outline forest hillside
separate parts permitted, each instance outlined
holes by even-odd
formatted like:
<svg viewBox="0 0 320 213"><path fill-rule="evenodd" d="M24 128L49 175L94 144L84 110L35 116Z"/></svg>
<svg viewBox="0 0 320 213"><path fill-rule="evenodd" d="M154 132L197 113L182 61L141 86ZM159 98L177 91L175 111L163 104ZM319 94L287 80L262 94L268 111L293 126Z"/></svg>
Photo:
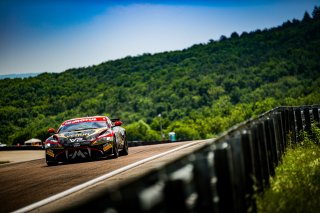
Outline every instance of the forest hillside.
<svg viewBox="0 0 320 213"><path fill-rule="evenodd" d="M229 36L223 36L218 40L211 40L207 43L197 44L183 50L143 55L105 62L94 66L70 69L60 73L44 73L37 76L21 79L0 79L0 142L10 144L17 144L33 137L44 140L48 135L47 130L50 126L57 128L64 120L80 116L103 115L121 118L127 131L129 140L160 140L160 123L167 138L169 132L174 131L179 139L191 139L210 138L238 123L280 105L304 105L320 103L320 7L315 7L311 15L306 12L300 20L289 20L278 26L270 29L258 29L251 32L233 33Z"/></svg>

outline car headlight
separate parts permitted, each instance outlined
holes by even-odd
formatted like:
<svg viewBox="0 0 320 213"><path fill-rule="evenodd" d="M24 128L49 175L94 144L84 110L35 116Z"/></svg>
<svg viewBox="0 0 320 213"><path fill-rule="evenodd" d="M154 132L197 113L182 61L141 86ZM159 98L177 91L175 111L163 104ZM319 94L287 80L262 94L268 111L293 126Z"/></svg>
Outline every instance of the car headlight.
<svg viewBox="0 0 320 213"><path fill-rule="evenodd" d="M101 137L100 139L99 137L97 141L99 142L106 141L110 141L111 139L111 137Z"/></svg>
<svg viewBox="0 0 320 213"><path fill-rule="evenodd" d="M44 146L45 144L45 148L62 147L61 146L61 145L57 140L54 139L50 140L45 141Z"/></svg>
<svg viewBox="0 0 320 213"><path fill-rule="evenodd" d="M85 139L88 141L92 142L96 140L96 136L89 136Z"/></svg>
<svg viewBox="0 0 320 213"><path fill-rule="evenodd" d="M100 136L97 138L97 142L107 142L112 140L112 139L111 135L102 135L104 136Z"/></svg>
<svg viewBox="0 0 320 213"><path fill-rule="evenodd" d="M93 143L92 145L103 143L110 142L113 140L113 133L109 131L106 132L101 135L99 135Z"/></svg>

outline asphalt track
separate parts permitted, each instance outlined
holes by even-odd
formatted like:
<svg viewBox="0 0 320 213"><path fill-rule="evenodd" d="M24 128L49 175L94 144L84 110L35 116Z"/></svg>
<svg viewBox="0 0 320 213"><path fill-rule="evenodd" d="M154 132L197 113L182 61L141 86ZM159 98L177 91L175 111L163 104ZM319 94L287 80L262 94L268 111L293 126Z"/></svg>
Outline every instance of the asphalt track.
<svg viewBox="0 0 320 213"><path fill-rule="evenodd" d="M0 208L0 212L11 212L45 199L52 196L111 172L115 171L134 163L185 145L190 144L190 146L153 160L144 163L107 179L93 186L87 191L80 191L69 196L42 207L35 210L35 212L53 212L57 209L62 209L71 203L75 205L87 196L103 188L114 187L126 181L138 178L143 174L149 170L160 166L182 155L189 153L205 144L205 141L192 142L182 142L161 144L145 146L129 147L129 156L122 156L116 159L106 159L94 161L74 163L64 163L57 166L49 167L46 164L44 158L34 160L4 164L0 165L0 197L1 203Z"/></svg>

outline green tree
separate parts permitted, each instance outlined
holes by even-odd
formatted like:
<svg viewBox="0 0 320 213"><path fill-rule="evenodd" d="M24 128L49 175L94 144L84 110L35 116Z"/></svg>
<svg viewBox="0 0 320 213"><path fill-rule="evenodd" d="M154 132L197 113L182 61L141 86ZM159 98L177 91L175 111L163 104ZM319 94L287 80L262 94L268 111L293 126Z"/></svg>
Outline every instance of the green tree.
<svg viewBox="0 0 320 213"><path fill-rule="evenodd" d="M313 19L319 20L320 18L320 6L315 6L313 11L312 14Z"/></svg>

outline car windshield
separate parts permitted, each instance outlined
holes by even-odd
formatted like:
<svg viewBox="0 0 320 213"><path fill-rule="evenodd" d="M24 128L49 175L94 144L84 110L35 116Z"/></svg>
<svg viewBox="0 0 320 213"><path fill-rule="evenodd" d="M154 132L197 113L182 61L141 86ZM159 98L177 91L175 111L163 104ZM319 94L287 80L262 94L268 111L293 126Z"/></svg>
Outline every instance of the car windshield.
<svg viewBox="0 0 320 213"><path fill-rule="evenodd" d="M100 121L98 122L85 122L72 124L64 126L61 126L59 130L59 133L74 131L90 129L93 129L107 127L107 123L104 121Z"/></svg>

